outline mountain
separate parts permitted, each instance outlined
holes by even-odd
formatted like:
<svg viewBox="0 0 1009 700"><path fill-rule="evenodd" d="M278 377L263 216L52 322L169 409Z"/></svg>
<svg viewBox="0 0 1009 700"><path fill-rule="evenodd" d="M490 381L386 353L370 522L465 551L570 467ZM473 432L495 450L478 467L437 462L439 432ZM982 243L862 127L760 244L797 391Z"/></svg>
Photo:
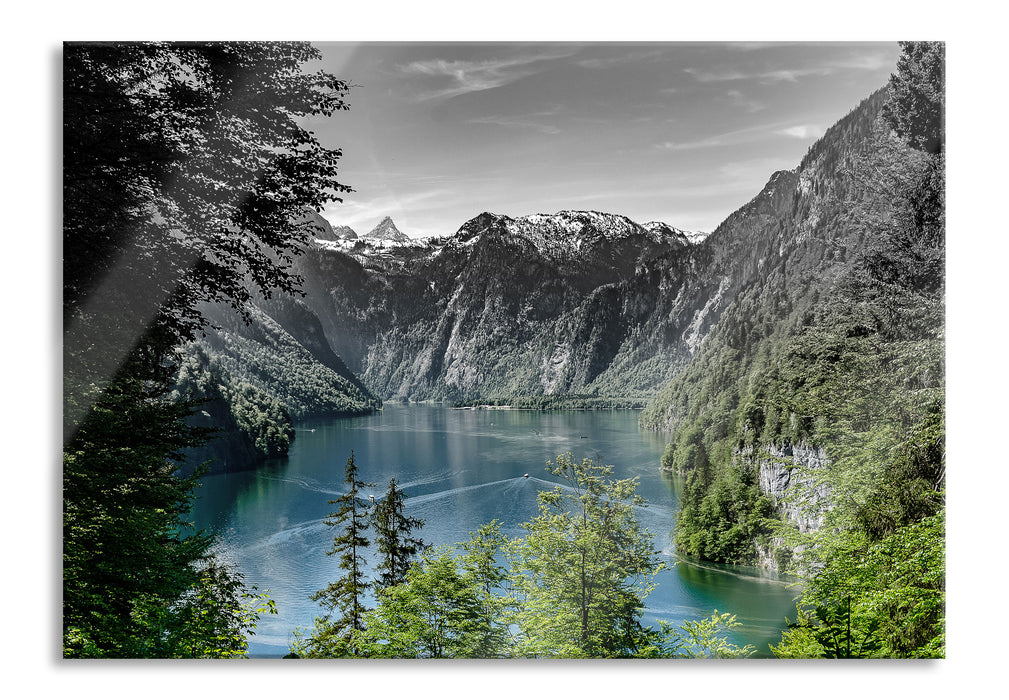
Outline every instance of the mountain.
<svg viewBox="0 0 1009 700"><path fill-rule="evenodd" d="M651 399L693 359L725 310L745 288L772 278L777 285L816 285L830 279L830 270L844 262L845 253L819 241L832 225L826 169L821 157L816 167L774 173L762 191L697 244L683 231L662 222L637 223L621 215L587 211L571 211L515 217L486 212L463 224L453 236L380 249L369 245L320 246L297 262L306 282L306 302L321 321L328 342L370 389L386 400L464 400L570 394ZM658 430L674 425L675 417L655 415L666 408L656 403L643 424Z"/></svg>
<svg viewBox="0 0 1009 700"><path fill-rule="evenodd" d="M202 338L185 347L176 382L176 391L200 402L191 424L201 427L214 427L219 431L206 446L187 451L189 465L210 461L213 472L254 468L266 458L285 455L295 435L291 421L317 416L360 415L379 409L382 404L346 366L325 339L320 322L301 299L285 297L267 299L259 298L247 308L248 322L231 309L220 305L205 305L201 310L210 322Z"/></svg>
<svg viewBox="0 0 1009 700"><path fill-rule="evenodd" d="M563 211L515 218L486 212L465 223L453 236L380 249L365 245L313 248L297 262L308 292L305 301L321 321L329 343L368 387L384 399L454 400L520 395L594 393L598 395L648 397L689 359L689 351L679 339L690 325L705 326L686 305L688 298L666 299L659 288L679 283L690 263L690 242L680 230L664 225L642 226L623 216L596 212Z"/></svg>
<svg viewBox="0 0 1009 700"><path fill-rule="evenodd" d="M355 240L359 238L358 234L356 233L354 229L348 226L344 226L334 226L333 231L335 235L335 239L350 240Z"/></svg>
<svg viewBox="0 0 1009 700"><path fill-rule="evenodd" d="M762 190L703 239L663 222L637 223L619 214L571 210L517 217L485 212L464 223L452 237L409 240L387 216L374 230L355 240L322 238L294 263L304 279L305 297L295 303L261 302L258 334L231 326L211 337L212 349L236 358L229 367L256 380L260 388L281 394L283 363L249 363L256 342L277 354L280 339L349 383L366 406L378 399L462 401L545 396L620 397L650 403L641 418L644 427L671 431L684 422L688 397L672 382L686 367L724 377L737 369L744 347L802 313L818 290L826 289L862 241L844 221L844 168L863 145L883 98L876 94L829 131L796 169L773 173ZM284 403L295 417L334 404L287 395ZM719 351L703 350L711 333L719 334ZM719 323L729 308L732 320Z"/></svg>
<svg viewBox="0 0 1009 700"><path fill-rule="evenodd" d="M386 216L370 231L361 237L365 239L401 243L407 243L411 241L410 237L400 231L396 226L391 217Z"/></svg>

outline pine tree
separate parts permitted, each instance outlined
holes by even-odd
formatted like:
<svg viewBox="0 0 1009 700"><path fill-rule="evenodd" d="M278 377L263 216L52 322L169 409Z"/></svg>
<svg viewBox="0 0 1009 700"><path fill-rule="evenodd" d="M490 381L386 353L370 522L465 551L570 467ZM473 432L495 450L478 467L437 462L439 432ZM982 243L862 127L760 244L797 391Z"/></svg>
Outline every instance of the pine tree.
<svg viewBox="0 0 1009 700"><path fill-rule="evenodd" d="M412 560L426 548L421 539L411 536L413 531L422 527L424 523L422 519L407 517L404 512L404 500L407 496L398 487L397 478L391 478L385 497L375 505L372 521L376 536L380 561L376 568L381 573L376 585L380 588L386 588L404 581Z"/></svg>
<svg viewBox="0 0 1009 700"><path fill-rule="evenodd" d="M329 504L339 506L324 522L331 527L341 527L327 555L338 555L343 576L311 596L311 600L318 601L330 611L310 643L314 655L327 656L353 655L353 634L364 630L363 615L365 611L364 594L371 585L365 578L366 561L364 553L370 542L366 536L368 530L370 505L359 497L361 489L375 485L360 480L358 467L352 453L345 466L345 481L348 491ZM334 620L331 615L339 611L340 617Z"/></svg>

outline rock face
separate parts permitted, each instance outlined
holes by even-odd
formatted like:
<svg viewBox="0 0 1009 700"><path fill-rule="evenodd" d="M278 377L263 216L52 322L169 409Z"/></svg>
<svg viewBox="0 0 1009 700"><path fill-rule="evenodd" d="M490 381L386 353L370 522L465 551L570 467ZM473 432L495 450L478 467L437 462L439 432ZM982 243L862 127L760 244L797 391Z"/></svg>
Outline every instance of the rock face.
<svg viewBox="0 0 1009 700"><path fill-rule="evenodd" d="M822 448L800 444L793 445L769 445L764 448L770 458L759 462L759 485L762 492L770 496L779 507L788 520L794 522L802 533L818 530L823 524L825 514L828 508L830 490L826 485L816 483L817 472L828 468L828 458Z"/></svg>
<svg viewBox="0 0 1009 700"><path fill-rule="evenodd" d="M330 345L376 394L384 398L419 400L594 392L614 396L649 396L688 361L690 342L698 342L718 311L707 301L724 283L693 271L706 269L693 255L691 243L681 231L665 224L640 225L625 217L597 212L565 211L514 218L486 212L469 220L452 237L392 245L374 245L368 236L352 244L317 246L299 260L310 307L321 321Z"/></svg>
<svg viewBox="0 0 1009 700"><path fill-rule="evenodd" d="M822 484L817 484L817 473L828 468L829 460L823 449L801 443L793 445L765 445L762 450L767 457L759 462L758 482L761 492L770 496L784 518L795 524L801 533L814 532L822 527L825 515L830 506L830 489ZM757 555L756 566L769 571L778 572L795 563L795 557L801 550L791 551L781 537L772 537L768 543L754 540Z"/></svg>
<svg viewBox="0 0 1009 700"><path fill-rule="evenodd" d="M411 239L397 228L391 217L385 216L381 222L370 231L361 237L365 239L403 243L409 242Z"/></svg>
<svg viewBox="0 0 1009 700"><path fill-rule="evenodd" d="M333 231L337 239L346 240L357 240L358 236L354 229L348 226L334 226Z"/></svg>

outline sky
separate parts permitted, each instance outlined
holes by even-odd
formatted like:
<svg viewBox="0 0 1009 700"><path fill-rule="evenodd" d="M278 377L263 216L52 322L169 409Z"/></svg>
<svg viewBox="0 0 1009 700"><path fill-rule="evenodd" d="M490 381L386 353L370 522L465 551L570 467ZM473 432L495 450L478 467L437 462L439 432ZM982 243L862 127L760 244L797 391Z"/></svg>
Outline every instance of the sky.
<svg viewBox="0 0 1009 700"><path fill-rule="evenodd" d="M685 230L711 232L722 220L757 194L774 171L795 168L811 144L829 127L887 81L899 54L897 42L879 43L421 43L319 43L323 58L318 66L351 83L349 110L306 123L325 145L342 148L341 182L355 189L322 213L334 225L349 225L361 235L389 215L403 232L414 237L450 234L484 210L513 217L571 209L588 209L624 215L638 222L661 221Z"/></svg>

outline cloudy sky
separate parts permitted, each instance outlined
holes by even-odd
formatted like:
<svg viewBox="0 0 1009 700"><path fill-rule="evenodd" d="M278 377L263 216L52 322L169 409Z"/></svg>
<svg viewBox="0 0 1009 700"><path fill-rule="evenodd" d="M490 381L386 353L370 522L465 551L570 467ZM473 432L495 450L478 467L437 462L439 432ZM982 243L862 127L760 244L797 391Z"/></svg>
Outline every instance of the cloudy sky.
<svg viewBox="0 0 1009 700"><path fill-rule="evenodd" d="M793 168L821 133L888 80L900 50L896 43L686 44L542 44L482 43L350 44L320 44L326 69L355 85L349 96L351 110L309 124L326 145L343 148L342 181L356 190L323 212L332 223L348 225L363 234L388 215L410 236L453 234L469 218L485 211L516 216L570 209L591 209L626 215L637 222L659 220L684 229L708 232L759 191L773 171Z"/></svg>

